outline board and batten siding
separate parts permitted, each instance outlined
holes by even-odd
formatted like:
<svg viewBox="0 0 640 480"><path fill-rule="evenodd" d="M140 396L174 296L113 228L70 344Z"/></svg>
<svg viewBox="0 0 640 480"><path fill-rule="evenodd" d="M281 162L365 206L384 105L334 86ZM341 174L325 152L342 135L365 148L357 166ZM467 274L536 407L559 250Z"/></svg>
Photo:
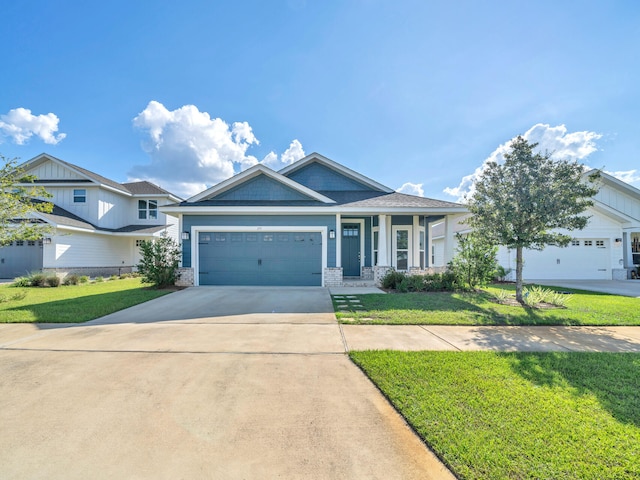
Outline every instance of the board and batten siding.
<svg viewBox="0 0 640 480"><path fill-rule="evenodd" d="M134 263L134 251L132 246L136 242L130 237L118 237L110 235L99 235L79 232L75 232L71 234L57 235L54 238L53 248L46 248L43 263L44 268L94 267L112 267L129 266Z"/></svg>
<svg viewBox="0 0 640 480"><path fill-rule="evenodd" d="M182 222L182 230L191 232L193 227L212 227L216 226L233 227L255 226L268 227L300 227L300 231L304 231L304 227L327 227L327 230L336 230L336 218L332 215L317 215L313 216L293 215L287 216L275 215L184 215ZM336 239L327 239L327 267L335 267L336 251ZM183 251L183 267L191 267L191 241L182 241Z"/></svg>
<svg viewBox="0 0 640 480"><path fill-rule="evenodd" d="M44 180L75 180L86 181L86 178L81 176L60 164L51 161L47 161L33 169L29 169L27 173L34 175L39 179Z"/></svg>
<svg viewBox="0 0 640 480"><path fill-rule="evenodd" d="M601 186L599 191L594 198L600 202L608 206L633 218L640 220L640 202L638 199L610 186L605 184Z"/></svg>

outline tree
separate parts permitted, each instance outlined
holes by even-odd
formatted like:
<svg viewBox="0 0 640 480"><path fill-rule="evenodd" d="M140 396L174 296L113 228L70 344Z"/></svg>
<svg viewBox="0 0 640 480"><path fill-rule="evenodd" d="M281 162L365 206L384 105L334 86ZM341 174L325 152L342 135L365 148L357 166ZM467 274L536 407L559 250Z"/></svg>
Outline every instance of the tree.
<svg viewBox="0 0 640 480"><path fill-rule="evenodd" d="M470 289L474 289L478 286L483 286L493 279L498 268L498 264L496 256L498 247L493 243L479 235L477 231L473 231L466 235L456 234L458 245L456 254L450 264L450 269L452 270L460 284Z"/></svg>
<svg viewBox="0 0 640 480"><path fill-rule="evenodd" d="M534 153L537 143L530 143L519 135L510 145L510 152L504 155L504 163L489 162L475 185L475 190L468 202L469 211L473 214L467 221L480 235L500 245L516 250L516 299L522 303L522 288L523 248L541 250L548 245L566 247L572 237L552 229L581 230L587 225L589 217L582 213L593 204L592 198L599 190L593 183L599 176L599 170L588 176L588 182L583 182L584 166L574 161L564 160L553 160L550 153Z"/></svg>
<svg viewBox="0 0 640 480"><path fill-rule="evenodd" d="M164 232L162 236L151 241L142 241L140 248L142 258L138 266L139 272L143 275L142 280L143 283L152 283L158 288L174 285L177 278L177 274L181 252L178 244Z"/></svg>
<svg viewBox="0 0 640 480"><path fill-rule="evenodd" d="M17 165L17 158L9 159L0 154L1 165L0 170L0 246L7 245L16 240L38 240L51 231L51 227L47 223L37 222L31 215L36 212L50 213L53 208L52 203L41 200L52 197L43 187L35 185L36 176L27 175L21 167Z"/></svg>

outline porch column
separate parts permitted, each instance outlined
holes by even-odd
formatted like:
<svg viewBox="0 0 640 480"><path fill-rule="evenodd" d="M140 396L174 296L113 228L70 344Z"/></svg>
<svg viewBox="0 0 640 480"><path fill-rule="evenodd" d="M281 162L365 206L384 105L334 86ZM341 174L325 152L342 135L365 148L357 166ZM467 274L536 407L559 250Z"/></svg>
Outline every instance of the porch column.
<svg viewBox="0 0 640 480"><path fill-rule="evenodd" d="M409 266L410 267L420 268L420 233L419 216L415 215L413 217L413 227L412 231L413 236L412 247L412 257Z"/></svg>
<svg viewBox="0 0 640 480"><path fill-rule="evenodd" d="M379 225L378 246L378 261L376 266L389 266L390 264L388 259L387 248L387 215L379 215L379 219L378 223Z"/></svg>
<svg viewBox="0 0 640 480"><path fill-rule="evenodd" d="M444 253L443 257L444 265L445 266L453 259L454 253L454 233L455 217L447 214L444 218L444 228L445 232L444 245Z"/></svg>
<svg viewBox="0 0 640 480"><path fill-rule="evenodd" d="M342 235L341 218L341 214L336 214L336 267L341 267L341 241Z"/></svg>

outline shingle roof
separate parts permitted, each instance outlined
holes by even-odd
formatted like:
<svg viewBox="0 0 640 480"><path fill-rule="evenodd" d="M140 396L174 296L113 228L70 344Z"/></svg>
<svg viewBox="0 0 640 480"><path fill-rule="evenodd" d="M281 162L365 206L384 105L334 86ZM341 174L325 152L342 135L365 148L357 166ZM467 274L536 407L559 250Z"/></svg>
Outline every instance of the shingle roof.
<svg viewBox="0 0 640 480"><path fill-rule="evenodd" d="M122 186L131 193L135 195L155 195L159 194L166 195L164 194L172 195L171 193L152 183L147 181L139 181L135 182L123 183Z"/></svg>
<svg viewBox="0 0 640 480"><path fill-rule="evenodd" d="M409 195L396 192L342 204L342 206L355 207L410 207L433 208L449 208L464 207L461 204L434 199Z"/></svg>

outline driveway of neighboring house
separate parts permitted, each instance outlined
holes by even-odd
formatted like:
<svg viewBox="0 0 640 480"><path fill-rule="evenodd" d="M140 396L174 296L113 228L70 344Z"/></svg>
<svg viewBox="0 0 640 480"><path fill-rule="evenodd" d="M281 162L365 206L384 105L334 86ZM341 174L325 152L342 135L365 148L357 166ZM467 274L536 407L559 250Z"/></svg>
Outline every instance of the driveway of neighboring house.
<svg viewBox="0 0 640 480"><path fill-rule="evenodd" d="M204 287L187 289L82 325L0 325L0 470L3 478L169 478L223 478L406 479L453 478L370 382L346 357L343 332L336 322L328 291L321 288L252 288Z"/></svg>
<svg viewBox="0 0 640 480"><path fill-rule="evenodd" d="M553 286L599 292L640 298L640 280L527 280L527 283L534 283L542 285Z"/></svg>

